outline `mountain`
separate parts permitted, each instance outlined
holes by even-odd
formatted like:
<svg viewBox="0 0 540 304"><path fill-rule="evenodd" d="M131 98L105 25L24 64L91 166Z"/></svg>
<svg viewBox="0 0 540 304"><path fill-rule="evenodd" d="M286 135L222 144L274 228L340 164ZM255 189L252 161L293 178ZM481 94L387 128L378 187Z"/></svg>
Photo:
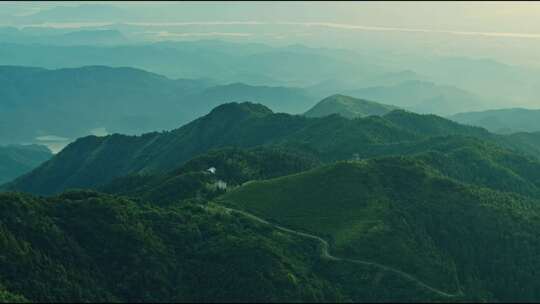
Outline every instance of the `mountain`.
<svg viewBox="0 0 540 304"><path fill-rule="evenodd" d="M50 198L41 198L23 194L0 194L0 237L4 259L0 259L0 299L17 300L25 298L33 302L130 302L134 301L151 302L236 302L354 302L368 300L388 302L404 299L424 301L440 301L446 297L424 288L406 276L371 265L356 264L327 258L319 240L284 231L251 216L229 210L212 202L186 202L163 207L89 191L74 191Z"/></svg>
<svg viewBox="0 0 540 304"><path fill-rule="evenodd" d="M503 145L516 151L522 151L530 155L538 155L540 152L540 132L531 133L525 132L521 132L519 133L515 133L504 136L508 140L504 140Z"/></svg>
<svg viewBox="0 0 540 304"><path fill-rule="evenodd" d="M516 65L508 64L484 57L476 58L454 56L450 57L441 57L428 59L420 57L414 62L409 63L415 67L415 71L427 77L434 82L458 87L478 95L484 96L490 106L488 108L478 109L461 110L457 112L485 110L491 108L507 106L512 105L524 107L533 107L537 102L538 95L537 68L526 65Z"/></svg>
<svg viewBox="0 0 540 304"><path fill-rule="evenodd" d="M491 110L478 112L472 112L460 113L450 116L449 118L460 123L465 124L479 126L487 129L495 133L502 133L504 134L522 132L540 132L540 110L536 110L520 108L514 108L510 109Z"/></svg>
<svg viewBox="0 0 540 304"><path fill-rule="evenodd" d="M68 188L94 187L108 183L115 178L137 173L141 174L171 171L196 156L215 148L230 147L246 148L260 146L278 146L305 152L313 155L323 162L346 159L371 157L379 155L395 155L403 152L404 147L418 146L426 149L425 140L431 137L455 135L467 136L495 143L506 147L513 143L513 150L520 147L509 138L496 136L481 128L465 126L434 115L421 115L400 110L393 111L381 117L373 116L351 120L337 115L315 118L273 112L263 105L246 102L224 104L217 107L208 114L173 131L148 133L140 136L128 136L116 134L102 137L90 136L78 140L68 146L53 158L35 170L6 186L9 189L44 194L56 193Z"/></svg>
<svg viewBox="0 0 540 304"><path fill-rule="evenodd" d="M497 144L470 137L454 136L446 137L434 137L416 144L402 146L399 150L401 155L407 155L428 165L446 176L462 182L499 191L512 192L540 199L540 162L538 158L521 154L499 146Z"/></svg>
<svg viewBox="0 0 540 304"><path fill-rule="evenodd" d="M227 188L236 187L248 181L265 179L293 174L311 169L321 164L316 158L311 155L297 151L275 148L258 147L250 149L228 148L217 149L191 159L179 168L169 172L153 174L136 174L120 177L105 185L97 188L101 191L117 195L124 195L134 198L161 204L168 204L182 200L197 198L209 199L223 193ZM216 186L221 182L225 182L223 189Z"/></svg>
<svg viewBox="0 0 540 304"><path fill-rule="evenodd" d="M227 148L214 150L190 160L179 168L166 173L131 174L127 176L117 178L103 186L97 186L98 190L117 195L125 195L135 199L140 199L162 205L189 199L211 199L228 190L250 182L294 174L318 167L323 164L315 155L302 151L272 147L257 147L252 149ZM469 137L457 136L445 136L441 137L432 137L422 141L399 144L391 148L379 149L372 157L380 155L399 155L408 157L428 165L443 175L468 184L500 191L516 193L531 197L540 198L540 161L515 153L491 143Z"/></svg>
<svg viewBox="0 0 540 304"><path fill-rule="evenodd" d="M339 79L335 77L322 81L314 85L307 87L308 90L322 96L326 96L340 92L353 92L361 88L367 88L379 86L392 86L409 81L419 81L425 78L411 70L396 70L398 71L386 72L381 72L375 71L359 80L358 78L343 78Z"/></svg>
<svg viewBox="0 0 540 304"><path fill-rule="evenodd" d="M333 114L338 114L344 117L348 118L363 117L373 115L382 115L397 109L397 107L381 104L374 102L337 94L327 97L318 103L304 114L309 117L321 117Z"/></svg>
<svg viewBox="0 0 540 304"><path fill-rule="evenodd" d="M131 41L119 31L112 29L71 30L62 29L27 27L20 29L8 27L4 27L0 29L0 40L5 43L13 43L30 45L35 44L62 46L75 46L79 45L108 46L126 44Z"/></svg>
<svg viewBox="0 0 540 304"><path fill-rule="evenodd" d="M185 99L191 101L194 106L193 110L195 114L202 115L206 114L209 110L221 104L229 102L239 102L248 101L261 103L274 111L292 114L300 114L313 105L315 98L307 91L300 88L286 87L253 86L242 83L232 83L232 84L212 86L203 91L188 95Z"/></svg>
<svg viewBox="0 0 540 304"><path fill-rule="evenodd" d="M534 280L534 270L540 263L540 259L536 253L540 247L536 234L540 209L538 201L521 196L464 184L448 178L421 161L395 157L356 162L341 162L302 173L264 181L255 181L228 192L217 200L222 204L251 213L294 231L299 231L326 239L334 256L380 265L411 275L419 281L446 294L459 295L468 300L503 301L528 301L540 298L538 282ZM515 259L518 251L520 258Z"/></svg>
<svg viewBox="0 0 540 304"><path fill-rule="evenodd" d="M172 78L193 79L213 78L218 84L241 83L259 86L281 86L308 87L329 79L336 79L340 84L343 79L347 83L361 83L361 79L387 74L387 70L353 56L343 56L340 50L309 48L274 47L269 45L249 43L236 43L214 40L167 41L151 43L140 41L141 33L155 31L155 28L139 27L131 30L131 36L124 30L111 26L88 29L95 33L106 34L98 30L119 31L127 37L128 42L112 45L59 45L44 38L40 44L29 44L22 42L8 43L15 40L3 40L0 44L0 65L9 65L32 66L51 69L72 68L95 65L117 67L130 67L145 70ZM86 33L72 34L61 32L46 35L75 35L79 37ZM150 40L155 41L158 34L151 34ZM317 93L319 99L325 96ZM382 80L375 83L382 85Z"/></svg>
<svg viewBox="0 0 540 304"><path fill-rule="evenodd" d="M195 88L192 81L172 80L162 76L131 68L112 68L101 66L93 66L70 69L50 70L26 67L2 66L0 70L0 78L4 84L1 93L1 121L0 132L3 142L33 141L36 137L52 135L71 139L90 134L92 130L102 128L109 132L119 132L131 134L158 129L170 128L182 120L187 121L190 117L181 101L182 95L205 86L203 82L195 83ZM26 122L21 128L9 127L22 120Z"/></svg>
<svg viewBox="0 0 540 304"><path fill-rule="evenodd" d="M11 145L9 146L0 146L0 183L4 183L9 181L30 171L52 157L52 154L50 150L43 146L31 145Z"/></svg>
<svg viewBox="0 0 540 304"><path fill-rule="evenodd" d="M484 108L486 103L482 97L453 86L445 85L439 85L429 81L411 80L392 85L374 86L365 88L347 91L346 95L377 101L408 109L415 112L424 113L429 113L441 115L447 115L462 112L466 109L474 110Z"/></svg>
<svg viewBox="0 0 540 304"><path fill-rule="evenodd" d="M3 88L0 93L0 143L35 142L48 145L53 137L65 144L75 138L93 134L102 135L109 133L137 134L158 130L171 129L188 122L206 113L216 106L225 102L257 100L269 106L276 111L295 112L299 113L310 107L313 99L302 89L282 87L252 86L243 84L217 85L205 80L179 79L175 80L141 70L129 68L114 68L102 66L92 66L69 69L49 70L38 68L7 66L0 66L0 72ZM27 123L17 128L12 128L22 120Z"/></svg>
<svg viewBox="0 0 540 304"><path fill-rule="evenodd" d="M116 45L125 44L130 41L120 32L116 30L82 30L78 31L70 32L60 35L45 38L44 41L34 40L34 43L46 43L58 45Z"/></svg>
<svg viewBox="0 0 540 304"><path fill-rule="evenodd" d="M285 136L291 129L284 123L280 130L275 128L276 119L282 117L293 122L305 120L304 118L282 114L273 114L271 110L259 104L247 103L232 103L219 106L210 113L178 129L169 132L149 133L139 136L128 136L116 134L103 137L90 136L80 139L69 145L50 161L44 164L40 170L32 172L19 180L20 186L30 192L58 192L70 187L90 187L108 183L114 178L134 173L158 172L174 169L196 155L204 153L210 149L228 146L239 146L244 147L255 146L269 142L274 138ZM47 179L41 174L51 174ZM266 123L266 116L272 116ZM80 168L75 171L73 165Z"/></svg>
<svg viewBox="0 0 540 304"><path fill-rule="evenodd" d="M365 47L369 41L355 51L292 46L277 47L256 43L234 43L215 40L150 42L159 39L175 39L175 33L180 34L175 24L147 26L121 23L90 27L89 31L117 31L126 37L125 42L109 43L107 38L105 45L90 45L81 39L85 45L63 45L39 36L46 31L46 36L70 35L64 28L55 33L50 32L50 28L35 27L20 31L37 38L40 44L28 44L33 38L18 39L12 27L6 30L6 35L0 34L0 64L9 65L34 66L53 69L97 65L120 67L127 66L142 69L169 77L190 79L211 78L222 84L239 82L251 85L286 86L303 87L314 93L320 99L331 94L338 93L368 100L374 100L419 112L446 115L467 111L476 111L508 105L526 107L533 107L538 95L538 72L535 68L507 65L488 59L478 59L462 57L450 58L435 56L415 56L406 52L393 52ZM422 99L406 97L416 95L418 90L430 93ZM237 28L239 33L245 31L245 25L227 25L230 29ZM201 31L201 26L185 24L185 28ZM388 97L382 93L389 90L397 90ZM207 27L203 25L203 33L213 34Z"/></svg>
<svg viewBox="0 0 540 304"><path fill-rule="evenodd" d="M282 301L339 302L381 301L457 302L537 301L540 297L535 271L540 265L540 238L536 237L540 224L540 160L524 152L533 150L539 133L518 133L507 136L492 134L481 128L462 125L435 115L422 115L397 109L383 115L348 119L336 114L315 118L274 112L263 105L246 102L222 104L204 116L174 131L131 136L116 134L102 137L92 136L79 139L37 169L9 184L6 189L50 194L76 187L95 187L108 195L88 190L70 191L46 198L19 193L0 193L0 244L4 258L0 260L0 300L45 302L68 301L278 302ZM359 161L337 161L353 157ZM511 150L525 144L525 150Z"/></svg>

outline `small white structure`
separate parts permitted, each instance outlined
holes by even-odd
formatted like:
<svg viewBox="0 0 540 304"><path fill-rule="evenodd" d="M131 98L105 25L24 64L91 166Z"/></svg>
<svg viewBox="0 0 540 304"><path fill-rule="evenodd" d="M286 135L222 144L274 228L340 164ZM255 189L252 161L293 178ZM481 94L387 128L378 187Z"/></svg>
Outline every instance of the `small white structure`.
<svg viewBox="0 0 540 304"><path fill-rule="evenodd" d="M207 171L213 174L217 173L216 172L216 168L215 167L211 167L207 169Z"/></svg>
<svg viewBox="0 0 540 304"><path fill-rule="evenodd" d="M227 183L221 180L218 180L215 184L216 187L221 190L226 190L227 188Z"/></svg>

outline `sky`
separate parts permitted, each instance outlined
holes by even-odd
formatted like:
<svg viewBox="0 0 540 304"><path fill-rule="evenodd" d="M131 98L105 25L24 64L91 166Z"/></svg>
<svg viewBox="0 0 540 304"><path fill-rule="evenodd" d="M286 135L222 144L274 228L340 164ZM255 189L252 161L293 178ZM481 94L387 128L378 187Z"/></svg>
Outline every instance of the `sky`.
<svg viewBox="0 0 540 304"><path fill-rule="evenodd" d="M540 34L540 3L531 1L501 2L427 2L421 1L399 2L384 1L328 2L282 2L278 1L270 2L263 1L253 2L234 1L228 2L211 1L207 2L143 2L122 2L88 1L84 2L24 1L7 1L0 4L3 14L21 16L42 13L60 7L72 7L80 5L97 4L114 6L128 12L132 20L137 18L156 21L186 20L203 22L220 21L301 22L346 24L358 26L417 29L424 30L467 32L493 32L523 34ZM125 16L119 15L117 20L110 21L121 21Z"/></svg>
<svg viewBox="0 0 540 304"><path fill-rule="evenodd" d="M381 48L401 48L405 51L428 49L432 52L478 56L483 55L516 64L540 64L540 10L540 2L523 1L519 2L463 2L452 1L428 2L421 1L399 2L386 1L322 2L289 2L269 1L247 2L242 1L176 2L108 2L102 1L66 2L9 1L0 3L0 15L5 22L19 27L33 25L62 27L88 25L105 25L115 23L124 23L146 28L137 34L152 35L154 39L220 38L262 42L273 44L286 44L301 43L312 46L350 48L357 49L368 43Z"/></svg>

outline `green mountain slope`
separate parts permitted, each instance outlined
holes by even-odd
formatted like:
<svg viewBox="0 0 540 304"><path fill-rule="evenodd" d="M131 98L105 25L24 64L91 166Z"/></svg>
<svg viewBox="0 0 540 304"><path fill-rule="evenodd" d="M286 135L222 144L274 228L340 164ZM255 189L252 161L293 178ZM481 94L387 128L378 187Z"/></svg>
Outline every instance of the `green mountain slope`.
<svg viewBox="0 0 540 304"><path fill-rule="evenodd" d="M382 115L398 108L397 107L381 104L374 102L337 94L327 97L318 103L304 114L305 116L312 117L321 117L333 114L338 114L344 117L349 118L361 117L373 115Z"/></svg>
<svg viewBox="0 0 540 304"><path fill-rule="evenodd" d="M0 261L1 281L9 295L20 295L35 301L127 301L138 299L153 301L355 301L533 301L539 297L534 271L540 262L535 253L540 245L536 233L539 227L540 209L538 200L475 186L485 184L494 188L507 185L513 190L515 181L533 179L538 170L504 149L468 137L451 136L430 138L423 143L433 149L426 153L421 145L408 147L409 158L383 158L357 162L342 162L305 171L318 163L301 153L272 149L221 149L196 158L169 174L119 178L106 187L111 192L132 196L136 201L92 192L71 192L47 199L11 194L0 194L0 245L6 259ZM249 212L229 210L204 201L220 192L205 196L189 190L211 165L217 172L203 182L225 180L236 186L214 202ZM47 267L31 267L40 259L47 259ZM444 175L466 180L470 185L460 183ZM285 175L274 180L255 180ZM504 166L519 170L508 173ZM200 198L191 202L179 199ZM146 270L134 273L133 268Z"/></svg>
<svg viewBox="0 0 540 304"><path fill-rule="evenodd" d="M90 192L71 192L47 199L18 194L0 194L0 247L3 257L0 261L0 300L21 301L20 295L33 302L287 302L320 302L395 301L401 299L424 301L441 301L442 297L394 273L370 266L331 260L321 256L321 245L318 241L282 231L252 218L216 205L187 203L182 206L157 207L117 197Z"/></svg>
<svg viewBox="0 0 540 304"><path fill-rule="evenodd" d="M530 155L538 155L540 152L540 132L531 133L523 132L518 133L514 133L503 137L502 144L505 146L514 150L522 151Z"/></svg>
<svg viewBox="0 0 540 304"><path fill-rule="evenodd" d="M5 290L4 286L0 286L0 303L28 303L29 301L23 297L12 293Z"/></svg>
<svg viewBox="0 0 540 304"><path fill-rule="evenodd" d="M212 151L192 159L179 168L167 173L155 174L136 174L118 178L106 185L99 187L101 191L118 195L123 195L156 203L164 204L192 198L209 199L221 194L227 189L233 188L249 181L265 179L287 175L304 171L320 165L319 161L313 156L300 152L282 149L261 147L252 149L226 148ZM220 181L225 182L225 188L221 189L216 186Z"/></svg>
<svg viewBox="0 0 540 304"><path fill-rule="evenodd" d="M449 117L451 119L460 123L478 126L485 128L492 132L506 134L520 132L540 132L540 110L534 110L528 109L516 108L514 109L508 109L492 110L480 112L469 112L456 114Z"/></svg>
<svg viewBox="0 0 540 304"><path fill-rule="evenodd" d="M514 192L529 196L540 197L540 163L537 159L509 151L494 144L469 137L439 137L430 139L418 144L405 147L401 150L401 155L411 155L417 159L421 160L445 175L460 181L501 191Z"/></svg>
<svg viewBox="0 0 540 304"><path fill-rule="evenodd" d="M312 233L328 240L334 255L382 264L407 273L413 273L419 279L447 292L462 290L467 298L509 301L531 301L540 297L538 283L534 278L534 269L540 265L540 259L536 253L540 246L537 233L540 208L537 201L518 196L465 185L444 177L422 162L398 158L387 158L365 162L339 163L303 173L265 181L253 182L227 193L220 199L221 203L250 212L291 229Z"/></svg>
<svg viewBox="0 0 540 304"><path fill-rule="evenodd" d="M0 146L0 184L7 182L32 170L53 156L50 150L43 146L31 145L11 145L9 146Z"/></svg>

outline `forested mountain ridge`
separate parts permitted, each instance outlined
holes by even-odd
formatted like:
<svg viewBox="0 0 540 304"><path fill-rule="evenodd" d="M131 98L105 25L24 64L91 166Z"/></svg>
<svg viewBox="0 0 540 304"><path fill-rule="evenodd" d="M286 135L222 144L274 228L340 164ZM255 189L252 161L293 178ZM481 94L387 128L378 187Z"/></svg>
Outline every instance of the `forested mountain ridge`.
<svg viewBox="0 0 540 304"><path fill-rule="evenodd" d="M310 118L273 112L261 104L247 103L231 103L218 106L206 115L171 132L149 133L139 136L112 135L103 137L92 136L79 139L38 169L15 181L10 188L37 193L55 193L71 187L91 187L106 183L114 178L134 173L155 172L161 170L169 170L180 165L191 158L210 149L228 146L251 147L262 145L283 145L316 152L324 161L349 158L354 154L366 155L381 145L420 140L427 137L456 134L485 136L490 134L479 128L468 127L431 115L422 115L401 111L394 111L382 117L375 116L350 120L336 115L319 118Z"/></svg>
<svg viewBox="0 0 540 304"><path fill-rule="evenodd" d="M535 265L540 263L536 253L540 245L537 233L540 211L537 200L509 193L504 193L461 183L445 177L421 161L398 157L356 162L338 163L294 175L263 181L256 181L230 191L218 199L221 203L252 213L288 228L317 235L328 240L335 255L378 263L414 274L421 280L449 293L460 289L467 299L495 301L517 300L526 301L539 298L537 282L533 279ZM515 259L515 252L521 252L519 261Z"/></svg>
<svg viewBox="0 0 540 304"><path fill-rule="evenodd" d="M169 172L152 174L134 174L117 178L105 185L97 187L101 191L117 195L125 195L135 199L140 199L158 204L168 204L182 200L193 198L210 199L246 182L288 175L308 170L321 165L320 161L312 155L303 152L280 148L264 147L257 147L252 149L226 148L212 150L205 154L191 159L179 168ZM221 181L222 188L217 187Z"/></svg>
<svg viewBox="0 0 540 304"><path fill-rule="evenodd" d="M457 137L427 139L438 152L421 153L408 156L335 163L323 166L299 152L261 148L245 151L235 148L216 150L190 161L174 172L156 179L120 178L105 188L110 192L134 197L130 199L87 191L70 192L48 198L39 198L21 194L0 194L0 239L11 245L3 249L10 263L0 260L3 275L0 281L7 293L1 294L9 299L20 299L19 295L34 301L98 300L127 301L135 299L181 301L231 300L276 301L296 299L303 301L399 301L415 299L421 301L502 301L510 299L533 300L540 296L531 270L540 262L533 253L540 244L535 237L540 217L539 202L535 199L476 186L478 181L457 182L462 177L439 163L451 164L453 149L470 139ZM212 183L216 180L234 181L230 190L221 196L200 196L186 187L198 181L194 173L204 174L211 165L216 169L214 179L201 181ZM222 208L220 204L239 209L286 228L286 230ZM329 242L330 259L326 258L315 236ZM31 266L33 262L46 257L49 266L39 271ZM482 179L482 174L464 169L465 173ZM190 275L193 265L198 265L197 278ZM163 190L168 188L186 192L180 195ZM253 262L246 262L246 256L258 256ZM53 269L65 269L59 277ZM515 262L515 252L520 252L521 259ZM144 272L132 272L133 267L142 268ZM111 284L123 277L121 286ZM492 154L498 148L487 145ZM458 153L453 161L465 158ZM26 256L22 247L31 249ZM492 250L511 247L510 251ZM25 274L25 280L19 280L21 272ZM438 153L447 157L438 159Z"/></svg>
<svg viewBox="0 0 540 304"><path fill-rule="evenodd" d="M321 256L321 245L318 241L282 231L239 213L233 213L219 205L196 201L162 207L90 191L76 191L49 198L39 198L23 194L0 194L0 246L6 259L0 259L1 278L0 299L8 301L57 302L85 301L128 302L136 301L207 302L211 301L270 302L301 301L317 302L396 301L404 298L422 301L441 300L445 298L397 274L371 266L330 260Z"/></svg>
<svg viewBox="0 0 540 304"><path fill-rule="evenodd" d="M357 157L367 157L404 154L403 147L424 147L424 152L429 150L424 141L431 137L454 135L468 136L497 143L502 146L511 146L519 149L513 138L494 135L481 128L465 126L434 115L421 115L400 110L396 110L382 116L372 116L364 118L349 119L334 115L318 118L309 118L281 113L274 113L263 105L246 102L220 105L204 116L173 131L148 133L141 136L112 135L103 137L93 136L82 138L67 147L60 153L39 168L16 180L5 188L43 194L56 193L68 188L93 187L106 184L115 178L138 173L152 173L172 170L197 155L203 154L211 149L230 146L247 148L264 145L281 146L309 152L324 162Z"/></svg>

